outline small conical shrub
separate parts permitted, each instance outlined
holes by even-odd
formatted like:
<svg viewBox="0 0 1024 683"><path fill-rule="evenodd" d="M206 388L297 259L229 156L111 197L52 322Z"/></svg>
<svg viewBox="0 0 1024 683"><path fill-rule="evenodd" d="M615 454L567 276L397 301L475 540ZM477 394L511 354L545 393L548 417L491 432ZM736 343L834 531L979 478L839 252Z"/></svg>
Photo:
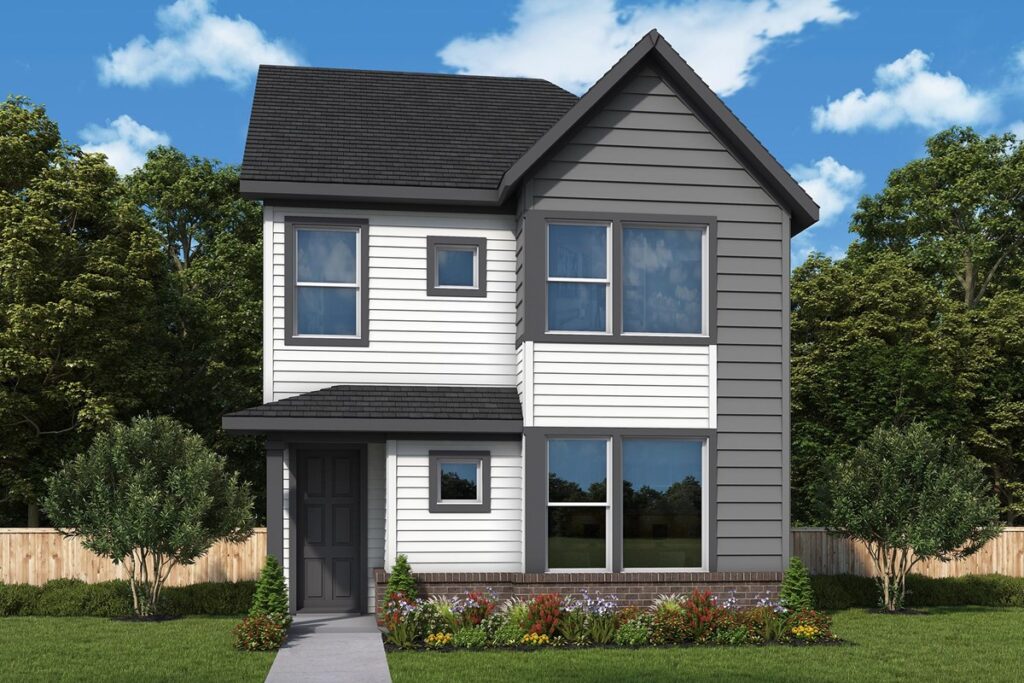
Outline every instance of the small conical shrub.
<svg viewBox="0 0 1024 683"><path fill-rule="evenodd" d="M288 625L291 621L288 603L288 594L282 567L275 557L268 556L258 579L249 616L254 617L265 616L282 625Z"/></svg>
<svg viewBox="0 0 1024 683"><path fill-rule="evenodd" d="M780 604L788 610L793 611L810 610L814 608L814 596L809 573L806 567L798 557L792 556L785 572L780 588L779 599Z"/></svg>
<svg viewBox="0 0 1024 683"><path fill-rule="evenodd" d="M406 555L400 554L397 555L388 580L388 595L400 592L407 598L411 600L417 597L416 583Z"/></svg>

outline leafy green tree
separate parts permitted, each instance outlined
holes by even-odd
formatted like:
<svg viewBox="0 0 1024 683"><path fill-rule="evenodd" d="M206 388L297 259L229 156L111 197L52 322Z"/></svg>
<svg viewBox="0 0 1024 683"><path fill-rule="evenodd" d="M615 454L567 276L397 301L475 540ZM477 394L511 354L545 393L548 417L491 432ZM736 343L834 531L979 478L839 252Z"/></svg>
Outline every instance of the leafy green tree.
<svg viewBox="0 0 1024 683"><path fill-rule="evenodd" d="M846 458L871 430L879 424L907 424L918 421L966 440L970 431L973 390L976 382L967 371L971 338L969 321L960 305L943 297L929 280L915 271L905 256L888 250L866 254L854 247L847 258L837 262L815 255L795 270L792 279L792 424L793 518L798 524L822 524L829 506L827 484L832 479L831 463Z"/></svg>
<svg viewBox="0 0 1024 683"><path fill-rule="evenodd" d="M10 98L0 105L0 484L5 502L26 505L28 525L39 525L37 502L43 492L43 479L58 467L67 454L85 449L95 430L154 403L163 391L168 363L160 342L163 329L159 295L165 273L154 237L127 213L116 172L99 156L87 154L61 140L57 126L47 118L43 109L22 98Z"/></svg>
<svg viewBox="0 0 1024 683"><path fill-rule="evenodd" d="M972 555L1001 532L998 501L992 494L981 462L971 456L956 441L934 435L920 422L904 427L878 427L849 457L836 463L835 475L830 484L832 504L827 525L832 533L863 542L872 558L879 581L882 608L895 612L904 606L906 577L917 563L927 559L956 560Z"/></svg>
<svg viewBox="0 0 1024 683"><path fill-rule="evenodd" d="M387 589L388 597L392 594L400 592L408 599L415 599L418 594L416 583L411 567L405 554L397 554L388 579Z"/></svg>
<svg viewBox="0 0 1024 683"><path fill-rule="evenodd" d="M210 450L199 436L168 417L134 419L129 427L119 423L98 435L90 447L48 480L48 493L43 505L52 522L67 536L79 538L87 549L127 567L135 614L141 617L156 614L163 585L174 566L194 563L218 540L241 542L251 534L253 523L253 499L248 485L225 469L225 460Z"/></svg>
<svg viewBox="0 0 1024 683"><path fill-rule="evenodd" d="M219 426L222 414L261 403L262 309L262 209L258 203L240 197L238 168L186 154L166 146L149 151L145 164L125 179L126 194L140 222L148 226L162 245L170 282L165 305L167 331L174 361L169 381L174 390L152 411L173 416L195 429L263 494L264 462L259 439L226 435Z"/></svg>
<svg viewBox="0 0 1024 683"><path fill-rule="evenodd" d="M967 308L976 308L985 296L1003 288L1021 288L1020 270L1024 257L1024 191L1024 148L1012 134L983 137L971 129L955 127L934 135L926 143L928 155L891 172L882 192L862 199L853 217L851 229L861 236L866 247L895 250L908 254L917 270L934 281L943 293L961 300Z"/></svg>

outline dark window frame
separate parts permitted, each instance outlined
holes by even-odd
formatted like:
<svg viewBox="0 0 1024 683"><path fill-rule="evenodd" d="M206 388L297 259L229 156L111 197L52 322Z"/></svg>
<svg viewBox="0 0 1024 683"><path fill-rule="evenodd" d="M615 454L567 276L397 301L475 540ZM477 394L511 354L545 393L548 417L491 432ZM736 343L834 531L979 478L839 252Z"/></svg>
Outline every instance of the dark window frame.
<svg viewBox="0 0 1024 683"><path fill-rule="evenodd" d="M487 451L432 450L428 451L429 492L429 513L489 513L491 509L491 452ZM473 463L479 466L479 479L477 484L479 492L479 502L442 502L440 495L440 468L442 463Z"/></svg>
<svg viewBox="0 0 1024 683"><path fill-rule="evenodd" d="M530 341L611 344L643 344L709 346L717 343L717 251L718 222L715 216L638 214L610 212L562 211L531 210L525 214L524 236L525 258L524 296L525 316L523 340ZM703 258L708 267L703 281L707 289L703 294L706 328L703 334L675 334L623 333L623 225L633 227L678 228L702 228L706 230L706 243ZM609 332L572 333L547 331L547 226L552 223L572 223L588 224L609 224L611 232L611 327Z"/></svg>
<svg viewBox="0 0 1024 683"><path fill-rule="evenodd" d="M360 219L290 216L285 216L285 346L313 346L364 347L369 345L368 327L369 319L368 309L369 293L369 221ZM351 337L331 336L310 337L297 334L296 280L297 232L306 226L319 231L333 229L357 232L358 250L358 288L356 321L359 334Z"/></svg>
<svg viewBox="0 0 1024 683"><path fill-rule="evenodd" d="M436 297L487 297L487 237L474 237L427 235L427 257L426 290L427 296ZM437 264L436 251L437 247L454 247L476 249L476 286L471 288L437 286Z"/></svg>

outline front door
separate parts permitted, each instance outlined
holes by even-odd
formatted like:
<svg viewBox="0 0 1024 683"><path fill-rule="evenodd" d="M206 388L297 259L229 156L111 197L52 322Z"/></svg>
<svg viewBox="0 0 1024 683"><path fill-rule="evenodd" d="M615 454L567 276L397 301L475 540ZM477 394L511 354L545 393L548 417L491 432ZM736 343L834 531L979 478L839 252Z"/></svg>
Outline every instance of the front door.
<svg viewBox="0 0 1024 683"><path fill-rule="evenodd" d="M362 527L363 523L361 453L357 448L335 448L331 449L308 449L299 451L299 539L301 554L299 609L341 612L363 612L362 587Z"/></svg>

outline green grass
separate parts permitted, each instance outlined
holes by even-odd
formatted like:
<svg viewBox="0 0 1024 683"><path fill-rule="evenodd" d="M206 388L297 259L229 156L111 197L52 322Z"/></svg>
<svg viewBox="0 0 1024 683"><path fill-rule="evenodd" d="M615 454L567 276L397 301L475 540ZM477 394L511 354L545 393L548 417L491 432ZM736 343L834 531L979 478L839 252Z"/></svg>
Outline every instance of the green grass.
<svg viewBox="0 0 1024 683"><path fill-rule="evenodd" d="M161 622L134 623L95 617L68 618L54 617L13 617L0 619L0 681L218 681L263 681L274 658L274 653L244 653L234 649L231 631L238 618L228 617L193 617Z"/></svg>
<svg viewBox="0 0 1024 683"><path fill-rule="evenodd" d="M582 681L602 683L676 681L756 681L767 680L809 682L842 681L948 680L1001 681L1019 680L1024 673L1024 609L965 608L933 609L924 615L884 615L853 609L835 614L835 630L848 644L831 646L797 647L792 646L623 649L454 652L400 652L387 655L395 683L465 681L509 682Z"/></svg>

